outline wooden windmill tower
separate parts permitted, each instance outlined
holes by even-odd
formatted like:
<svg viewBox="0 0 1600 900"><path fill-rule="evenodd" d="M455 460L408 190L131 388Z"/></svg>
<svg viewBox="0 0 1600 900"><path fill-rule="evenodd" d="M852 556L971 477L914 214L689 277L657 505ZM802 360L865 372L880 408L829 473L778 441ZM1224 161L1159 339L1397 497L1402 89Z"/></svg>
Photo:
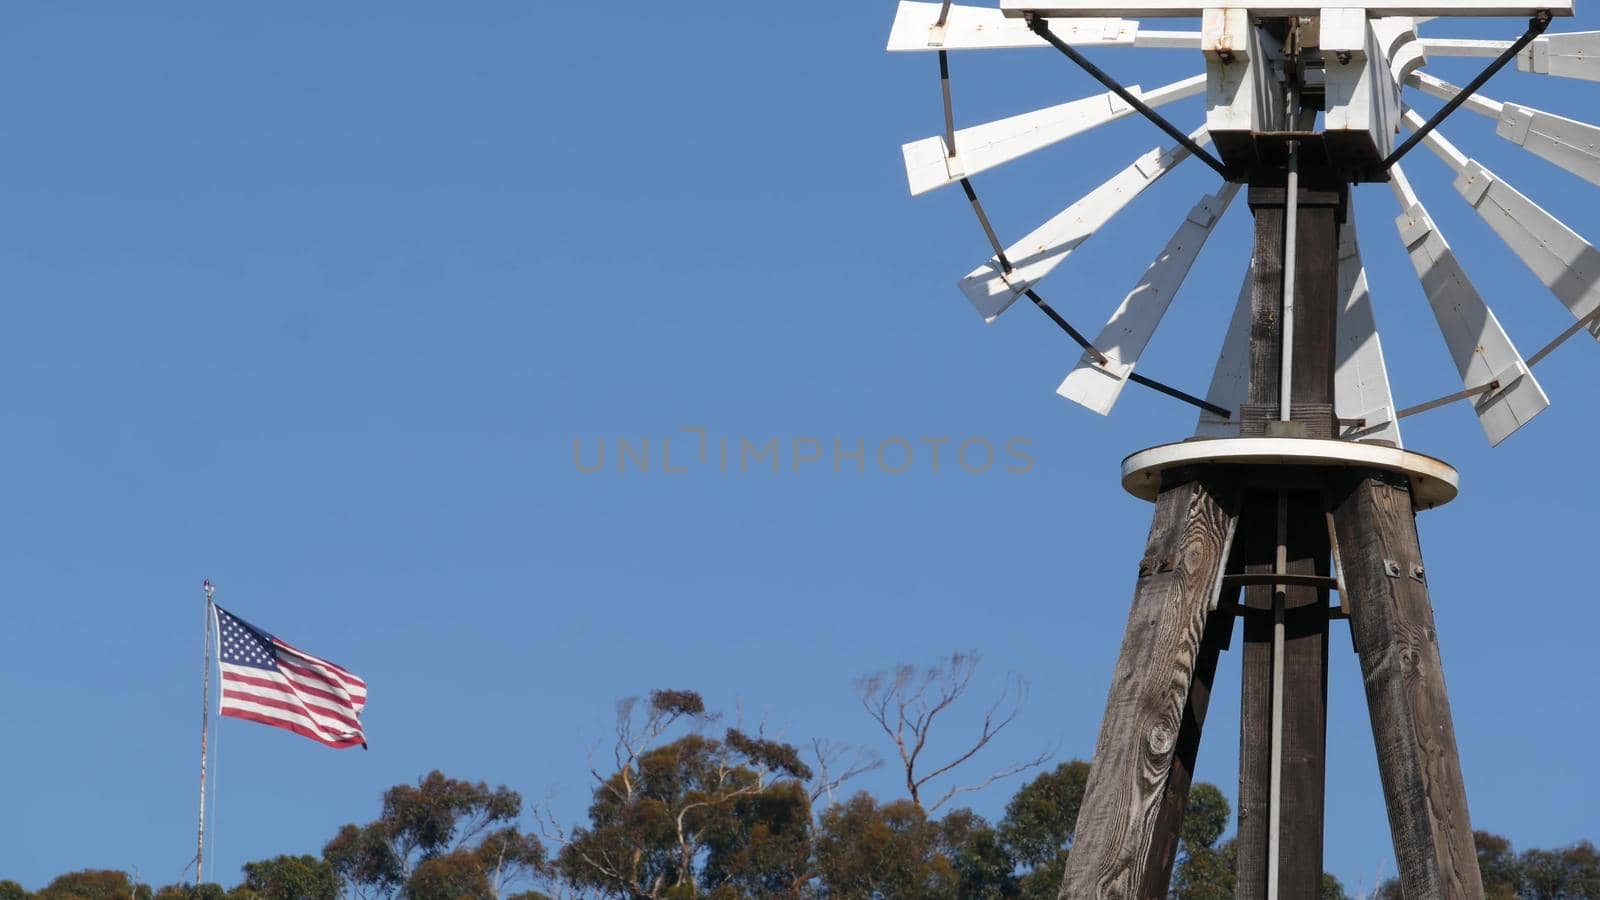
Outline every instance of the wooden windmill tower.
<svg viewBox="0 0 1600 900"><path fill-rule="evenodd" d="M1240 898L1315 898L1321 876L1329 622L1347 618L1360 659L1400 877L1408 899L1483 896L1414 515L1454 499L1457 473L1446 462L1402 449L1399 420L1457 401L1470 403L1491 443L1502 441L1549 405L1531 368L1580 329L1600 336L1600 256L1589 243L1440 135L1434 128L1460 107L1496 119L1497 134L1583 179L1600 185L1600 127L1476 93L1495 72L1514 60L1523 71L1600 81L1600 32L1544 35L1553 17L1572 15L1572 0L1369 0L1329 9L1290 0L1259 0L1247 8L1213 8L1202 0L1001 0L999 9L901 1L888 49L937 53L944 104L944 133L904 146L912 193L961 184L995 253L959 285L987 321L1027 297L1083 349L1057 393L1104 415L1132 382L1201 408L1194 438L1135 453L1122 463L1125 488L1156 506L1061 896L1164 898L1219 655L1242 619L1243 671L1237 884ZM1352 184L1387 181L1398 201L1397 227L1460 374L1462 392L1402 410L1393 402L1349 205ZM1044 300L1037 287L1118 211L1191 156L1217 171L1220 185L1195 203L1096 337L1089 340ZM1398 163L1421 144L1456 171L1455 188L1571 312L1575 324L1525 359L1488 309ZM977 198L972 176L1105 123L1142 114L1171 138L1011 246L1001 242ZM1241 191L1256 222L1251 263L1204 400L1138 374L1140 356L1217 221ZM1053 47L1101 82L1108 92L958 130L950 88L949 51ZM1080 46L1198 50L1204 73L1151 90L1124 87L1080 54ZM1419 24L1449 16L1532 17L1514 42L1420 37ZM1421 71L1430 56L1480 56L1490 60L1480 77L1459 88ZM1205 122L1186 134L1156 111L1175 100L1204 95ZM1151 30L1124 16L1200 19L1200 31ZM1406 105L1405 88L1447 101L1427 120Z"/></svg>

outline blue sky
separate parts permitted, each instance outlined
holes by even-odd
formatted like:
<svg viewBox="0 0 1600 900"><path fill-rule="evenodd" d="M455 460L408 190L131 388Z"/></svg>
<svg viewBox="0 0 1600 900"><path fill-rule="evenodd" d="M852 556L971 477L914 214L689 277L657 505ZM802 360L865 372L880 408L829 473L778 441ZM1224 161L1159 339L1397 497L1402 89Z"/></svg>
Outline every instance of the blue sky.
<svg viewBox="0 0 1600 900"><path fill-rule="evenodd" d="M1190 434L1191 411L1152 392L1130 390L1109 420L1053 396L1078 353L1032 308L983 326L954 282L990 254L958 191L907 197L898 146L940 128L934 59L883 53L893 2L638 5L603 12L583 3L17 4L0 15L5 327L0 332L6 516L0 517L0 694L6 712L0 874L34 886L75 867L135 868L156 884L177 880L193 851L203 577L236 613L366 677L371 752L340 752L242 721L221 727L215 863L230 884L241 862L280 852L316 852L340 824L374 817L381 789L431 770L509 784L574 822L587 802L586 748L605 738L614 701L657 687L688 687L799 742L818 735L886 750L850 692L858 673L975 649L986 691L1014 671L1033 685L1029 706L984 763L998 765L1059 741L1062 757L1090 755L1151 509L1117 487L1117 462L1130 451ZM1597 349L1580 337L1539 367L1553 407L1494 452L1460 405L1406 421L1406 443L1461 467L1463 497L1420 524L1475 825L1539 847L1599 836L1592 598ZM1336 627L1331 688L1327 866L1353 888L1394 871L1356 658ZM1358 216L1398 401L1407 406L1460 388L1393 227L1394 201L1382 186L1357 191ZM1082 329L1096 329L1214 175L1193 162L1142 198L1040 289ZM1012 241L1160 140L1146 123L1129 119L979 179L998 231ZM1511 335L1530 353L1570 319L1452 192L1446 167L1419 149L1410 174ZM1241 202L1219 226L1141 370L1201 392L1246 262L1249 220ZM1042 51L956 57L958 116L975 123L1096 91L1068 62ZM975 473L919 455L906 473L788 467L798 437L876 447L887 439L1026 440L1032 469ZM784 470L578 471L573 447L670 437L680 467L696 437L785 445ZM1492 136L1492 122L1462 113L1448 130L1461 146L1580 230L1600 234L1592 187ZM1238 653L1225 655L1199 775L1235 793ZM1505 72L1488 93L1581 118L1600 87ZM1184 51L1096 52L1123 80L1155 86L1199 69ZM1515 36L1520 21L1430 28L1434 36ZM997 816L1014 782L971 797L978 811ZM1480 63L1446 60L1431 70L1463 83ZM1190 100L1170 110L1188 128L1201 113ZM893 796L888 770L860 783ZM1600 27L1587 10L1562 30Z"/></svg>

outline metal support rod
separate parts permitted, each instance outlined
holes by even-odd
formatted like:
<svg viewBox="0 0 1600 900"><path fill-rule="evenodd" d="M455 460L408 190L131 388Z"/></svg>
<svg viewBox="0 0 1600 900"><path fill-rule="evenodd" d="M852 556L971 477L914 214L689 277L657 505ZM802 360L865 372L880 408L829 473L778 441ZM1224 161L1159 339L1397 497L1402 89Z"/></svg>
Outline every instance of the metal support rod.
<svg viewBox="0 0 1600 900"><path fill-rule="evenodd" d="M1004 273L1008 274L1012 272L1013 268L983 208L969 179L961 178L960 183L995 253Z"/></svg>
<svg viewBox="0 0 1600 900"><path fill-rule="evenodd" d="M938 54L945 129L944 135L947 158L954 158L957 154L952 94L949 74L948 51L941 50Z"/></svg>
<svg viewBox="0 0 1600 900"><path fill-rule="evenodd" d="M1295 294L1297 259L1298 205L1299 195L1299 141L1290 141L1287 168L1282 303L1280 398L1279 420L1286 422L1292 419L1292 389ZM1290 92L1291 119L1298 103L1295 92Z"/></svg>
<svg viewBox="0 0 1600 900"><path fill-rule="evenodd" d="M1110 360L1033 290L1028 288L1024 294L1065 333L1100 365L1105 366ZM1129 373L1128 380L1189 404L1226 419L1232 419L1232 413L1228 410L1158 381L1136 373Z"/></svg>
<svg viewBox="0 0 1600 900"><path fill-rule="evenodd" d="M1267 900L1279 900L1279 859L1282 840L1281 836L1285 642L1286 634L1285 623L1286 587L1280 583L1273 588L1273 622L1269 810L1267 861ZM1288 494L1280 491L1277 500L1277 541L1274 571L1283 575L1287 567Z"/></svg>
<svg viewBox="0 0 1600 900"><path fill-rule="evenodd" d="M1231 411L1160 382L1137 373L1130 373L1128 377L1129 381L1150 388L1168 396L1184 402L1225 419L1232 419Z"/></svg>
<svg viewBox="0 0 1600 900"><path fill-rule="evenodd" d="M1045 19L1035 14L1028 14L1027 21L1030 29L1059 50L1086 72L1144 116L1191 153L1217 172L1226 180L1233 181L1238 180L1239 175L1203 148L1200 144L1178 129L1113 78L1095 65L1069 44L1054 35Z"/></svg>
<svg viewBox="0 0 1600 900"><path fill-rule="evenodd" d="M1092 343L1079 332L1033 290L1028 288L1024 294L1076 343L1084 350L1092 355L1099 364L1103 365L1108 362L1108 358L1101 352L1093 347Z"/></svg>
<svg viewBox="0 0 1600 900"><path fill-rule="evenodd" d="M1530 368L1539 362L1576 333L1600 319L1600 305L1590 312L1575 322L1549 343L1528 358L1527 364Z"/></svg>
<svg viewBox="0 0 1600 900"><path fill-rule="evenodd" d="M1472 398L1499 389L1501 385L1497 379L1486 384L1471 388L1421 404L1403 409L1397 412L1395 416L1396 420L1405 418L1441 407L1460 400Z"/></svg>
<svg viewBox="0 0 1600 900"><path fill-rule="evenodd" d="M1529 44L1547 29L1553 17L1548 10L1540 10L1529 22L1528 30L1495 58L1484 70L1464 87L1426 122L1379 164L1379 169L1387 171L1451 114L1462 105L1494 75L1521 52Z"/></svg>

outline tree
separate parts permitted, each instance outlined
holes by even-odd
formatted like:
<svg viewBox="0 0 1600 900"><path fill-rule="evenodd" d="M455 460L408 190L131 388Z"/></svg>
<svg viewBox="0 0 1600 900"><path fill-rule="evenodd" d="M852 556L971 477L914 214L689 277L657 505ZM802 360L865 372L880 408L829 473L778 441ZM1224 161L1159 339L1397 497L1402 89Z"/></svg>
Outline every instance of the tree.
<svg viewBox="0 0 1600 900"><path fill-rule="evenodd" d="M1519 862L1523 880L1522 885L1523 895L1531 900L1567 900L1571 898L1600 898L1600 851L1589 841L1585 840L1564 848L1553 850L1528 850L1521 855Z"/></svg>
<svg viewBox="0 0 1600 900"><path fill-rule="evenodd" d="M1174 872L1170 894L1176 900L1231 900L1235 895L1237 854L1234 841L1230 840L1213 847L1189 847Z"/></svg>
<svg viewBox="0 0 1600 900"><path fill-rule="evenodd" d="M978 734L941 764L928 763L924 758L936 720L968 694L979 660L975 654L956 653L923 670L904 663L891 673L882 672L858 678L855 687L859 702L893 743L903 772L905 786L912 803L923 809L923 791L931 783L972 759L1016 719L1026 699L1026 683L1014 676L985 711ZM1052 753L1047 751L1031 759L1001 767L988 776L969 784L953 784L925 809L933 813L957 794L978 790L1003 779L1042 765Z"/></svg>
<svg viewBox="0 0 1600 900"><path fill-rule="evenodd" d="M339 881L350 884L362 896L389 896L403 887L411 895L413 880L422 875L415 887L416 891L452 890L467 869L474 869L496 895L509 883L542 872L546 853L536 837L520 833L514 824L521 813L521 796L503 785L492 789L482 781L475 783L449 778L435 769L414 785L397 785L384 793L380 818L363 826L345 825L324 848L323 858ZM425 865L448 855L449 861L430 866Z"/></svg>
<svg viewBox="0 0 1600 900"><path fill-rule="evenodd" d="M704 836L706 855L701 877L702 884L736 890L739 896L767 896L797 894L817 875L811 865L812 839L812 803L806 786L794 779L786 779L771 784L763 791L735 798L722 815L716 817Z"/></svg>
<svg viewBox="0 0 1600 900"><path fill-rule="evenodd" d="M1340 880L1331 874L1323 872L1320 890L1320 900L1350 900Z"/></svg>
<svg viewBox="0 0 1600 900"><path fill-rule="evenodd" d="M675 724L687 720L703 727L716 719L707 714L702 697L691 691L654 691L643 709L636 698L620 702L612 756L617 769L607 777L590 767L597 781L586 826L574 829L556 859L561 873L575 889L609 896L659 898L696 896L697 889L714 891L798 889L809 877L810 803L805 783L815 775L793 746L731 728L718 740L694 731L662 744Z"/></svg>
<svg viewBox="0 0 1600 900"><path fill-rule="evenodd" d="M1090 764L1079 760L1072 760L1038 776L1018 790L1008 804L997 830L1000 841L1016 864L1024 870L1018 881L1019 896L1033 900L1055 900L1064 875L1066 861L1083 799Z"/></svg>
<svg viewBox="0 0 1600 900"><path fill-rule="evenodd" d="M1236 881L1235 867L1236 855L1233 841L1217 846L1231 815L1231 805L1217 786L1202 782L1192 786L1187 799L1180 831L1179 854L1172 881L1171 896L1180 900L1223 900L1234 896Z"/></svg>
<svg viewBox="0 0 1600 900"><path fill-rule="evenodd" d="M203 883L197 886L191 883L165 885L154 893L155 900L229 900L233 898L240 900L248 900L247 892L240 888L230 893L219 884L213 883Z"/></svg>
<svg viewBox="0 0 1600 900"><path fill-rule="evenodd" d="M405 894L408 900L496 900L497 896L477 856L468 850L459 850L423 860L407 882Z"/></svg>
<svg viewBox="0 0 1600 900"><path fill-rule="evenodd" d="M115 870L97 870L88 869L60 875L34 896L35 900L133 900L137 897L150 897L148 886L135 885L126 872Z"/></svg>
<svg viewBox="0 0 1600 900"><path fill-rule="evenodd" d="M1090 765L1078 759L1060 764L1055 770L1040 775L1022 787L1009 802L999 827L1000 837L1018 863L1031 867L1047 865L1070 846L1083 799Z"/></svg>
<svg viewBox="0 0 1600 900"><path fill-rule="evenodd" d="M1520 863L1510 841L1502 836L1479 830L1474 832L1474 842L1486 900L1517 900L1517 895L1523 880Z"/></svg>
<svg viewBox="0 0 1600 900"><path fill-rule="evenodd" d="M1020 888L1015 861L996 829L970 809L963 808L949 811L940 823L944 851L950 858L958 876L959 896L968 900L997 900L1019 896Z"/></svg>
<svg viewBox="0 0 1600 900"><path fill-rule="evenodd" d="M245 878L242 886L263 900L337 900L340 893L340 881L332 866L324 860L309 855L293 856L281 855L271 859L246 863L242 868Z"/></svg>
<svg viewBox="0 0 1600 900"><path fill-rule="evenodd" d="M0 900L31 900L35 896L22 887L19 883L9 880L0 881Z"/></svg>
<svg viewBox="0 0 1600 900"><path fill-rule="evenodd" d="M816 846L816 863L827 897L842 900L867 900L878 897L902 897L935 900L959 897L960 876L949 858L940 852L943 836L937 823L930 822L922 808L908 799L881 805L866 792L861 792L827 810L820 816Z"/></svg>

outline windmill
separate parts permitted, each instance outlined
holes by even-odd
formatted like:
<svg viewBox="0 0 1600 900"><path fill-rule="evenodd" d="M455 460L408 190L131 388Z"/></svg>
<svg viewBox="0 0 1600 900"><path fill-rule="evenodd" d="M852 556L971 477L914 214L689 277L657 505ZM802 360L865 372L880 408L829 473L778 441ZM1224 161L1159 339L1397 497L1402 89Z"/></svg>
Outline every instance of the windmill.
<svg viewBox="0 0 1600 900"><path fill-rule="evenodd" d="M1600 338L1600 256L1591 244L1438 132L1438 125L1461 108L1496 120L1495 134L1591 183L1600 184L1600 127L1478 93L1491 77L1514 60L1521 71L1600 82L1600 33L1545 34L1553 18L1572 15L1572 1L1519 5L1511 0L1362 0L1337 8L1264 0L1243 8L1210 7L1202 0L999 0L999 8L902 0L887 48L938 55L944 130L902 148L912 194L961 185L994 252L960 281L960 289L987 322L1026 297L1083 350L1057 391L1064 398L1106 415L1130 383L1154 389L1200 409L1193 438L1134 453L1122 462L1123 487L1156 506L1061 893L1063 897L1165 897L1219 653L1241 620L1243 668L1237 881L1239 897L1317 897L1322 869L1329 620L1348 620L1362 670L1401 883L1407 898L1483 896L1414 515L1454 499L1459 479L1447 463L1402 447L1401 420L1452 403L1469 403L1491 445L1500 443L1550 405L1532 368L1580 330ZM1396 409L1350 209L1351 185L1385 182L1398 202L1396 226L1457 369L1463 390L1427 403ZM1041 284L1133 200L1191 157L1217 172L1217 187L1182 208L1175 229L1093 339L1077 329L1042 297ZM1434 153L1457 174L1453 187L1570 312L1574 323L1536 352L1524 357L1490 310L1399 164L1417 146ZM972 177L1115 120L1144 116L1169 137L1015 243L1001 242L974 189ZM1241 193L1254 218L1253 252L1208 389L1199 397L1137 372L1144 351L1216 224ZM955 50L1054 49L1101 83L1107 91L994 121L957 128L948 57ZM1150 90L1124 86L1084 56L1079 47L1163 48L1198 53L1203 72ZM1428 38L1445 17L1531 17L1515 41ZM1460 87L1423 71L1430 57L1485 57L1482 74ZM1205 122L1185 132L1159 112L1168 103L1203 95ZM1199 19L1199 31L1158 30L1126 17ZM1427 119L1408 105L1412 97L1445 102Z"/></svg>

